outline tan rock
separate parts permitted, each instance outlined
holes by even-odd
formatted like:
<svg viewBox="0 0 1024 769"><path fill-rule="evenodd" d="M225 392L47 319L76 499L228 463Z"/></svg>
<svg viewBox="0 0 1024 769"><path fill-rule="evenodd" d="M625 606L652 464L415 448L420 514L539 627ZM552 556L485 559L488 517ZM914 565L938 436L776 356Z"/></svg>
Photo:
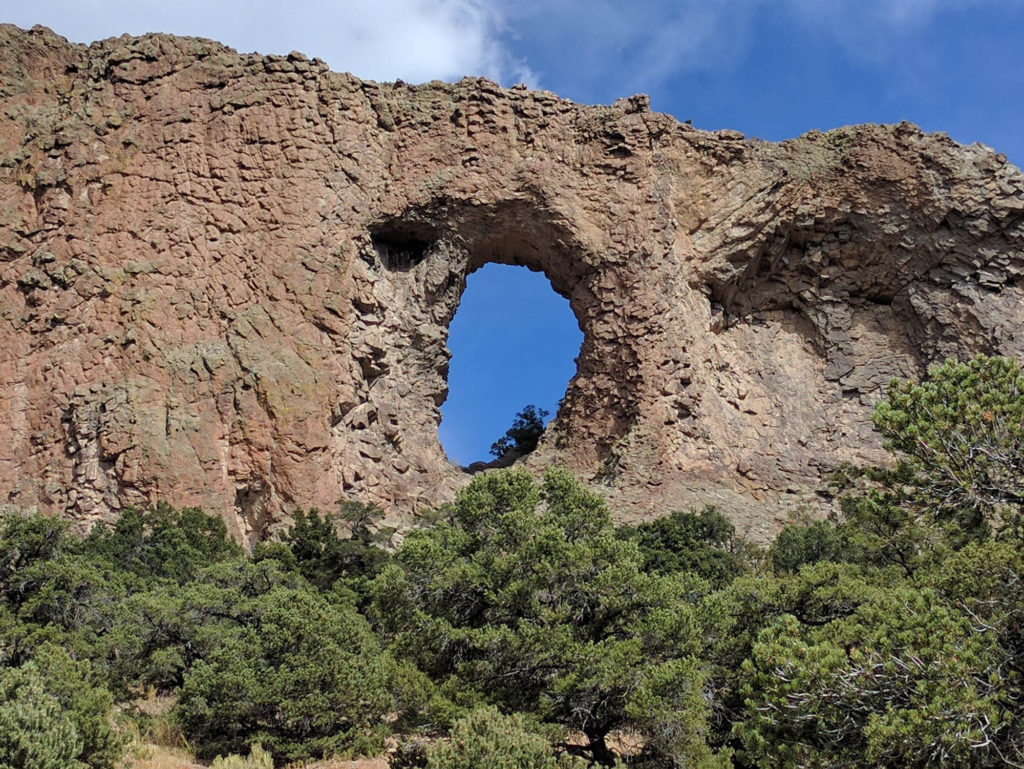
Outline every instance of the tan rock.
<svg viewBox="0 0 1024 769"><path fill-rule="evenodd" d="M0 499L68 515L86 527L128 505L163 500L219 512L242 538L263 537L296 505L331 508L341 496L379 503L399 520L450 496L468 477L447 460L437 438L439 407L447 395L447 330L469 273L490 261L540 269L575 312L585 338L563 406L528 466L559 461L605 492L620 518L639 518L715 502L755 538L768 538L786 510L808 503L823 474L837 463L880 457L868 415L889 376L919 376L928 362L950 355L1024 352L1020 277L1024 270L1024 177L1000 155L904 125L848 127L775 144L685 127L635 96L608 107L582 107L545 92L501 88L483 78L418 86L368 83L300 58L241 55L210 41L154 35L74 46L46 30L2 26L0 41Z"/></svg>

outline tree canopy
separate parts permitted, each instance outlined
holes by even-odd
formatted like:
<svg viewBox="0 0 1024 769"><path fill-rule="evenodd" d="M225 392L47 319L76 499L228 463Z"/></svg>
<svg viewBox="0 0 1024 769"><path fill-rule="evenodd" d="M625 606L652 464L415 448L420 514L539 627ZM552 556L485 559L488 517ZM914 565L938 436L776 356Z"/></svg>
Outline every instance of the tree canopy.
<svg viewBox="0 0 1024 769"><path fill-rule="evenodd" d="M711 758L703 742L705 669L693 655L699 647L699 629L691 606L679 597L707 593L707 584L693 575L658 575L645 572L637 545L616 536L605 502L561 470L548 470L540 487L526 471L497 471L474 479L431 526L411 531L397 554L397 563L387 568L375 583L374 615L396 654L412 658L432 676L509 711L522 710L587 736L587 756L606 765L614 760L605 740L611 731L629 726L647 734L650 751L689 760Z"/></svg>
<svg viewBox="0 0 1024 769"><path fill-rule="evenodd" d="M924 383L891 382L874 415L892 458L888 465L844 468L828 491L839 502L828 518L798 517L764 554L737 534L726 517L714 510L675 511L655 520L616 527L605 501L563 469L548 469L541 482L524 470L492 470L473 478L452 503L424 513L396 546L374 507L344 500L334 513L296 510L292 526L248 554L231 540L222 521L194 508L133 509L80 541L62 520L29 513L0 516L0 769L115 769L127 740L112 707L143 730L149 719L130 704L147 691L174 702L164 724L215 766L260 766L381 750L388 736L401 744L390 757L392 769L476 767L572 769L598 765L647 769L694 767L999 767L1024 765L1024 546L1020 525L1022 378L1016 361L981 357L933 367Z"/></svg>
<svg viewBox="0 0 1024 769"><path fill-rule="evenodd" d="M524 456L535 450L545 430L544 418L550 415L548 411L531 404L524 407L515 417L512 425L501 438L494 442L490 448L491 455L499 459Z"/></svg>
<svg viewBox="0 0 1024 769"><path fill-rule="evenodd" d="M931 368L927 379L920 383L892 381L874 413L874 423L899 462L891 478L910 491L902 501L916 516L938 524L948 524L968 536L983 536L986 530L1019 534L1024 498L1024 378L1018 361L1008 358L979 356L966 362L951 360Z"/></svg>

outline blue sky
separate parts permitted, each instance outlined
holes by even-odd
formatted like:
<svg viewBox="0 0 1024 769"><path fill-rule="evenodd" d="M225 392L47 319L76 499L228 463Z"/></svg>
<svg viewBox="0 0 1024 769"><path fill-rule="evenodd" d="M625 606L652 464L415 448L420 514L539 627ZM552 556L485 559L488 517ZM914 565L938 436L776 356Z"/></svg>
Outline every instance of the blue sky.
<svg viewBox="0 0 1024 769"><path fill-rule="evenodd" d="M298 50L362 77L419 82L481 73L507 85L522 81L584 103L605 103L640 91L651 95L652 107L707 129L733 128L763 139L778 140L850 123L910 121L965 143L979 141L1005 153L1018 167L1024 164L1024 0L585 0L291 0L160 0L0 0L0 20L28 27L40 22L78 43L130 32L158 31L211 37L246 52L281 53ZM554 411L572 371L580 335L565 302L552 293L541 275L491 265L472 277L452 329L451 394L443 409L442 439L450 455L463 463L483 458L523 404L534 403Z"/></svg>
<svg viewBox="0 0 1024 769"><path fill-rule="evenodd" d="M443 420L438 432L449 457L464 464L489 458L489 447L511 424L515 415L528 403L547 410L551 419L575 369L575 359L583 337L567 301L553 292L545 276L522 267L489 264L469 276L463 299L450 327L449 346L452 352L449 374L449 399L442 407Z"/></svg>

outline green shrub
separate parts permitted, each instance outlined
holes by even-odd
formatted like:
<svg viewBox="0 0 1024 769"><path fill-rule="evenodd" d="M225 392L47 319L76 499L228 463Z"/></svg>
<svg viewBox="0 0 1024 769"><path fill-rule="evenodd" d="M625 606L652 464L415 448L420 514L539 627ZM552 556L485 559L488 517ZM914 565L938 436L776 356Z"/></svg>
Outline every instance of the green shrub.
<svg viewBox="0 0 1024 769"><path fill-rule="evenodd" d="M249 756L245 757L234 754L224 757L216 757L211 764L211 769L273 769L273 760L271 754L266 751L257 743L250 748Z"/></svg>
<svg viewBox="0 0 1024 769"><path fill-rule="evenodd" d="M873 414L874 425L898 460L897 480L904 491L904 504L925 521L943 528L955 546L987 536L990 531L1020 534L1024 515L1024 378L1019 363L1014 359L981 355L963 363L951 359L929 369L928 378L920 384L892 380Z"/></svg>
<svg viewBox="0 0 1024 769"><path fill-rule="evenodd" d="M753 765L781 769L850 766L930 767L935 766L1000 766L993 747L1004 724L1002 703L1006 690L997 673L1005 662L992 631L974 626L974 620L946 603L933 591L902 587L876 590L851 615L816 626L805 626L793 615L783 615L761 632L743 668L747 718L734 729L744 747L742 758Z"/></svg>
<svg viewBox="0 0 1024 769"><path fill-rule="evenodd" d="M777 573L797 571L801 566L826 561L840 561L844 559L844 541L841 533L831 521L818 521L816 522L791 524L782 530L770 547L769 554L773 570Z"/></svg>
<svg viewBox="0 0 1024 769"><path fill-rule="evenodd" d="M186 674L174 714L201 759L243 750L258 741L280 762L325 757L337 753L361 753L379 751L387 728L383 717L394 709L394 701L388 689L394 665L381 652L371 628L350 604L333 604L309 587L297 589L280 586L254 598L242 598L230 609L234 621L218 626L216 641Z"/></svg>
<svg viewBox="0 0 1024 769"><path fill-rule="evenodd" d="M82 744L77 758L84 764L95 769L114 769L123 753L124 740L111 724L111 713L114 702L110 691L96 683L93 668L88 661L73 660L62 647L47 643L33 655L33 662L45 683L46 691L58 701L65 716L74 724Z"/></svg>
<svg viewBox="0 0 1024 769"><path fill-rule="evenodd" d="M282 571L277 561L267 560L256 563L245 557L220 562L199 571L194 581L182 586L172 582L164 582L154 588L131 595L118 605L113 625L103 639L107 653L103 663L118 694L125 698L134 690L152 688L161 693L171 693L182 685L186 675L198 661L208 657L229 638L238 632L239 624L254 622L251 613L261 597L278 588L310 590L299 575Z"/></svg>
<svg viewBox="0 0 1024 769"><path fill-rule="evenodd" d="M97 526L83 544L86 555L107 561L125 573L132 575L147 585L162 580L170 580L182 585L195 578L197 571L213 563L239 556L242 549L229 537L224 521L197 508L188 507L177 510L163 502L149 509L126 508L112 528Z"/></svg>
<svg viewBox="0 0 1024 769"><path fill-rule="evenodd" d="M366 585L391 559L384 547L392 530L376 531L375 527L383 516L383 512L374 506L352 501L343 501L338 516L323 515L316 509L295 511L293 525L282 537L283 542L258 545L254 555L258 558L280 558L285 566L293 567L314 586L323 591L331 589L338 580L345 580L345 584L361 593ZM350 532L346 537L339 534L339 523Z"/></svg>
<svg viewBox="0 0 1024 769"><path fill-rule="evenodd" d="M19 607L26 597L34 592L34 580L27 575L29 569L34 566L47 563L72 549L73 540L67 533L68 521L36 514L9 513L0 520L0 594L13 609Z"/></svg>
<svg viewBox="0 0 1024 769"><path fill-rule="evenodd" d="M398 657L413 660L443 685L450 683L509 712L520 711L587 736L586 750L594 760L610 765L613 756L605 738L614 730L631 727L655 740L655 733L673 735L665 744L682 761L695 759L696 742L681 735L702 735L706 712L701 664L679 664L697 651L700 641L690 598L706 594L708 585L692 575L644 573L637 544L617 537L603 499L581 486L567 471L554 469L547 471L542 488L525 471L498 471L475 477L434 525L409 532L393 563L375 580L373 612ZM669 707L684 691L685 708ZM643 693L645 707L639 707L636 698Z"/></svg>
<svg viewBox="0 0 1024 769"><path fill-rule="evenodd" d="M426 748L426 769L556 769L585 766L582 762L556 756L549 740L530 728L521 714L503 715L496 708L484 706L475 709L455 723L449 740L438 742Z"/></svg>
<svg viewBox="0 0 1024 769"><path fill-rule="evenodd" d="M735 551L735 527L713 507L709 506L699 513L676 511L662 518L634 526L626 525L619 527L619 536L636 542L640 549L645 571L663 574L682 572L695 573L717 587L726 585L742 572L744 567L741 557Z"/></svg>
<svg viewBox="0 0 1024 769"><path fill-rule="evenodd" d="M85 766L77 760L83 749L83 740L72 720L63 709L56 697L46 691L43 677L32 662L17 668L0 668L0 767L7 769L79 769Z"/></svg>

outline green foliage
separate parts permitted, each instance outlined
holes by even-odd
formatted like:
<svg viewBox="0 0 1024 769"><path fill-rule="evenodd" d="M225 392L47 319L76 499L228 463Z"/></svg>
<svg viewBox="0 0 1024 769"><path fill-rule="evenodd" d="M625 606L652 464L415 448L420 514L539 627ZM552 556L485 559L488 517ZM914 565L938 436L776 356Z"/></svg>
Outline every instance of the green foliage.
<svg viewBox="0 0 1024 769"><path fill-rule="evenodd" d="M71 718L65 713L56 697L46 691L45 680L32 662L17 668L0 668L0 766L4 769L84 769L84 765L78 759L84 743Z"/></svg>
<svg viewBox="0 0 1024 769"><path fill-rule="evenodd" d="M451 505L430 513L390 557L376 508L347 502L336 515L300 511L281 541L257 546L252 558L231 542L221 521L194 509L127 510L119 522L78 542L61 520L31 514L0 517L0 767L114 769L124 746L110 720L114 693L125 700L151 688L177 697L172 716L202 757L234 752L213 765L228 769L379 750L387 733L417 730L434 741L406 744L393 759L395 767L561 767L626 762L639 769L694 767L1020 766L1024 763L1024 543L1021 533L1023 378L1016 361L983 357L933 368L924 384L891 383L874 419L896 461L885 468L845 468L836 475L841 517L787 527L770 549L771 569L759 569L725 517L709 509L615 530L604 502L563 471L551 470L540 485L526 472L498 471L475 477ZM644 746L641 756L615 757L612 738L619 729L637 734ZM505 459L522 452L529 439L510 430L496 452ZM528 406L513 428L534 427L536 445L545 415ZM365 609L388 646L385 652L360 609Z"/></svg>
<svg viewBox="0 0 1024 769"><path fill-rule="evenodd" d="M708 506L699 514L677 511L665 517L634 526L623 525L618 530L620 537L634 540L639 547L645 571L663 574L686 572L695 573L716 587L725 586L743 571L744 564L736 546L735 527L713 507Z"/></svg>
<svg viewBox="0 0 1024 769"><path fill-rule="evenodd" d="M123 740L113 727L110 720L113 698L108 691L95 683L92 667L88 662L74 660L59 646L47 643L35 650L31 660L17 667L0 667L0 766L114 769L123 752Z"/></svg>
<svg viewBox="0 0 1024 769"><path fill-rule="evenodd" d="M111 529L96 527L83 545L86 554L114 565L123 573L133 575L147 585L163 580L184 584L194 578L197 570L219 561L239 556L242 550L228 535L223 520L195 508L183 508L179 511L164 503L158 503L155 507L147 509L126 508Z"/></svg>
<svg viewBox="0 0 1024 769"><path fill-rule="evenodd" d="M798 573L780 578L770 574L752 574L739 577L726 588L706 597L700 604L699 609L706 646L701 656L711 662L710 676L715 696L712 700L709 741L712 746L736 745L732 733L733 725L744 716L745 706L743 689L748 679L741 666L748 659L761 632L782 616L788 614L810 627L816 627L850 615L871 594L872 584L856 566L824 562L803 567Z"/></svg>
<svg viewBox="0 0 1024 769"><path fill-rule="evenodd" d="M47 643L61 644L77 657L95 659L103 654L101 641L125 595L124 586L110 569L87 559L78 552L79 542L67 534L67 522L36 515L8 515L0 524L0 550L6 554L6 568L0 581L0 629L7 665L19 665L32 657L36 650Z"/></svg>
<svg viewBox="0 0 1024 769"><path fill-rule="evenodd" d="M349 501L342 503L339 518L350 529L347 537L339 535L337 521L312 508L308 513L301 510L294 512L294 525L283 535L283 544L288 548L290 556L287 560L312 584L320 590L329 590L339 580L345 579L345 584L361 592L367 582L377 575L390 558L384 547L391 531L376 532L374 528L384 514L377 507ZM280 557L273 547L261 546L255 557Z"/></svg>
<svg viewBox="0 0 1024 769"><path fill-rule="evenodd" d="M708 700L710 681L708 666L692 657L670 660L642 678L635 693L631 696L626 709L627 715L634 727L639 729L647 740L641 757L645 766L658 767L692 766L707 769L732 766L730 750L722 750L715 754L707 747L711 729L707 722Z"/></svg>
<svg viewBox="0 0 1024 769"><path fill-rule="evenodd" d="M776 577L744 576L708 600L704 615L717 698L712 707L712 742L737 746L741 764L770 767L901 766L1000 766L1019 763L1024 755L1020 681L1024 679L1024 608L1020 588L1024 572L1019 537L1020 432L1023 404L1019 366L1013 361L981 357L962 365L951 361L930 371L930 379L921 385L893 382L874 419L898 461L890 468L843 469L838 478L843 520L789 528L770 550Z"/></svg>
<svg viewBox="0 0 1024 769"><path fill-rule="evenodd" d="M969 619L976 633L984 632L994 642L990 652L995 665L989 669L986 680L993 689L993 699L997 699L1003 708L993 746L985 750L988 755L999 756L999 764L1012 765L1024 763L1024 710L1019 703L1024 702L1024 550L1017 539L997 542L991 541L969 545L936 565L920 579L939 593L947 605L952 606Z"/></svg>
<svg viewBox="0 0 1024 769"><path fill-rule="evenodd" d="M901 486L897 481L896 488L873 488L858 494L847 494L839 499L844 521L840 524L838 534L844 542L846 560L880 568L896 567L906 576L913 574L923 563L948 549L941 531L922 523L904 503L905 497ZM883 477L885 483L892 483L895 473L883 472L875 475Z"/></svg>
<svg viewBox="0 0 1024 769"><path fill-rule="evenodd" d="M845 560L873 567L898 568L906 577L970 543L983 541L990 536L1018 536L1024 476L1024 379L1016 360L981 355L965 363L950 360L929 370L929 378L921 384L892 380L872 417L896 461L888 468L842 466L832 479L842 512L842 522L832 530L824 523L813 531L783 532L773 547L773 556L785 571L813 559ZM800 548L821 552L799 556Z"/></svg>
<svg viewBox="0 0 1024 769"><path fill-rule="evenodd" d="M430 769L478 769L485 767L497 769L582 769L584 763L565 757L557 757L549 740L530 727L521 714L504 715L493 707L482 705L454 723L450 739L437 742L426 749L425 768Z"/></svg>
<svg viewBox="0 0 1024 769"><path fill-rule="evenodd" d="M989 675L996 665L991 634L973 627L970 618L943 604L933 591L901 587L877 591L848 616L811 628L791 615L783 615L760 634L749 659L743 663L748 717L735 727L747 761L763 767L898 766L977 765L1000 726L999 692Z"/></svg>
<svg viewBox="0 0 1024 769"><path fill-rule="evenodd" d="M96 682L93 664L72 659L63 646L85 657L96 652L97 639L105 627L106 610L117 600L105 573L76 554L77 541L67 534L67 521L36 515L5 515L0 527L0 635L3 639L3 674L13 687L8 692L6 724L10 765L42 766L52 759L62 766L113 768L124 747L109 721L113 700L111 694ZM30 724L41 712L54 722L51 730L43 729L37 747L16 748L19 737L14 723ZM55 757L74 747L67 764Z"/></svg>
<svg viewBox="0 0 1024 769"><path fill-rule="evenodd" d="M538 408L532 404L524 407L515 417L512 425L501 438L494 442L490 448L491 455L500 459L523 456L535 450L544 432L545 427L544 420L549 414L548 410Z"/></svg>
<svg viewBox="0 0 1024 769"><path fill-rule="evenodd" d="M908 489L906 503L914 515L946 528L957 545L986 535L989 530L1019 532L1024 492L1024 377L1016 360L997 357L979 356L965 363L950 360L929 370L929 378L920 384L893 380L888 386L886 399L877 405L873 421L900 462L898 478Z"/></svg>
<svg viewBox="0 0 1024 769"><path fill-rule="evenodd" d="M791 524L782 530L770 547L769 554L773 570L777 573L797 571L801 566L826 561L839 561L844 559L847 543L832 522L827 521L812 522Z"/></svg>
<svg viewBox="0 0 1024 769"><path fill-rule="evenodd" d="M382 748L384 716L395 706L387 687L393 665L381 652L369 625L350 605L330 603L312 590L276 586L260 596L240 599L231 609L231 621L221 625L216 644L186 672L174 714L200 757L240 751L258 741L280 761L329 756L335 753L372 751Z"/></svg>
<svg viewBox="0 0 1024 769"><path fill-rule="evenodd" d="M647 710L634 706L639 691L652 702L675 691L699 691L703 680L698 666L677 664L697 649L699 636L692 610L681 596L705 594L707 585L691 576L645 574L636 544L617 538L602 499L582 487L566 471L550 470L540 489L529 474L519 471L499 471L476 477L432 527L411 531L397 554L398 563L386 569L374 583L374 615L397 655L413 659L437 680L455 682L509 711L529 711L545 721L582 732L589 739L589 757L609 765L613 759L604 738L615 728L652 726L672 734L700 734L705 710L699 696L689 700L696 708L672 713L668 707ZM675 740L670 744L693 747L698 741Z"/></svg>
<svg viewBox="0 0 1024 769"><path fill-rule="evenodd" d="M122 696L134 689L152 688L168 694L183 684L185 676L198 661L213 653L223 642L226 634L244 618L243 607L278 587L301 588L304 584L300 577L283 572L275 561L268 560L256 563L241 558L211 566L199 572L195 580L183 587L170 582L130 596L123 603L105 640L110 675Z"/></svg>
<svg viewBox="0 0 1024 769"><path fill-rule="evenodd" d="M48 562L34 564L22 570L18 614L22 621L50 631L49 635L55 639L60 636L63 643L81 654L89 656L95 652L102 636L110 626L112 616L126 592L124 585L110 569L71 553L63 553Z"/></svg>
<svg viewBox="0 0 1024 769"><path fill-rule="evenodd" d="M4 597L8 602L17 603L26 587L23 576L26 568L38 563L45 563L72 548L72 542L67 533L68 524L66 520L39 515L28 515L8 514L2 518L0 533L0 584Z"/></svg>
<svg viewBox="0 0 1024 769"><path fill-rule="evenodd" d="M72 659L64 649L53 644L47 644L34 652L32 662L45 684L46 692L59 703L63 716L73 724L79 737L81 747L76 755L77 760L86 766L96 769L114 769L123 753L124 740L111 724L111 713L114 702L110 692L96 682L93 667L86 661Z"/></svg>

